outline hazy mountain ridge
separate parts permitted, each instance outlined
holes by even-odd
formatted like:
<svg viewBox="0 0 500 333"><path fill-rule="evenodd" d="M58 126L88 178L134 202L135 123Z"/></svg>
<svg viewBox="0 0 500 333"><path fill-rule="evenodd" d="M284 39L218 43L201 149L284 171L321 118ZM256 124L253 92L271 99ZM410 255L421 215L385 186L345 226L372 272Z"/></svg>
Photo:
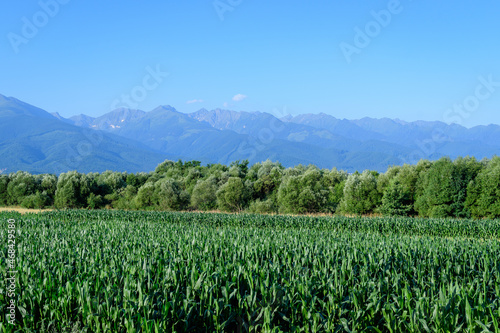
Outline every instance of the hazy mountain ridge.
<svg viewBox="0 0 500 333"><path fill-rule="evenodd" d="M0 155L9 172L19 169L35 172L60 172L67 164L61 163L93 135L101 138L100 144L84 155L76 153L79 163L67 166L80 171L101 171L106 169L128 171L150 171L165 158L199 160L203 163L229 163L235 160L247 159L252 163L268 159L280 161L283 165L312 164L328 168L335 167L349 171L368 169L385 171L388 166L406 162L415 163L418 158L435 159L446 155L452 157L472 155L479 159L492 156L500 150L500 126L494 125L476 127L468 129L459 125L425 121L409 122L386 118L379 119L365 118L355 120L339 119L323 113L281 117L262 112L240 112L220 109L210 110L203 109L189 114L181 113L171 106L160 106L148 112L122 108L110 112L98 117L79 115L66 119L56 113L50 114L43 110L13 98L0 95Z"/></svg>
<svg viewBox="0 0 500 333"><path fill-rule="evenodd" d="M58 173L74 170L84 172L112 170L129 171L142 171L153 170L158 163L169 157L169 155L155 151L138 142L109 133L87 129L70 124L65 120L61 120L45 111L13 98L6 98L0 94L0 169L6 169L5 172L14 172L18 170L28 171L34 173Z"/></svg>

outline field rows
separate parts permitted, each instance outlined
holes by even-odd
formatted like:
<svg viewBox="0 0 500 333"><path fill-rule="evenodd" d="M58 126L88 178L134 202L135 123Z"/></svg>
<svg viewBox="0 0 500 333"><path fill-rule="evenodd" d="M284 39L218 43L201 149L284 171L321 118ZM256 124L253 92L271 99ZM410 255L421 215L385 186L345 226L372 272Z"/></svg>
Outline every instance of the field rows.
<svg viewBox="0 0 500 333"><path fill-rule="evenodd" d="M499 221L456 220L302 217L184 213L55 211L34 215L0 213L0 220L15 218L17 224L18 316L25 331L39 331L43 326L61 333L77 323L89 332L244 332L293 331L297 332L336 331L413 332L438 331L499 332L500 310L500 262ZM6 314L5 285L1 285L0 312ZM6 266L2 261L0 275L1 283L5 284ZM7 332L13 328L1 320L0 331Z"/></svg>

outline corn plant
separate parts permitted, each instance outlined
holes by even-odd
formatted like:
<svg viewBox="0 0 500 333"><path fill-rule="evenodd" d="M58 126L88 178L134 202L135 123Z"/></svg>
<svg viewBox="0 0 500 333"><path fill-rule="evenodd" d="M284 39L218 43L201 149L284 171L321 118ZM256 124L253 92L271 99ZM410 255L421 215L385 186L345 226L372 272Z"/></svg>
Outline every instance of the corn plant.
<svg viewBox="0 0 500 333"><path fill-rule="evenodd" d="M452 220L440 219L315 217L111 211L81 211L75 210L22 215L11 213L0 213L0 221L16 219L17 321L14 327L5 320L6 309L5 282L7 271L4 261L7 251L6 242L2 242L0 281L0 332L24 331L28 332L49 331L65 332L76 326L88 332L500 332L500 224L498 220ZM6 228L2 228L2 239L6 240Z"/></svg>

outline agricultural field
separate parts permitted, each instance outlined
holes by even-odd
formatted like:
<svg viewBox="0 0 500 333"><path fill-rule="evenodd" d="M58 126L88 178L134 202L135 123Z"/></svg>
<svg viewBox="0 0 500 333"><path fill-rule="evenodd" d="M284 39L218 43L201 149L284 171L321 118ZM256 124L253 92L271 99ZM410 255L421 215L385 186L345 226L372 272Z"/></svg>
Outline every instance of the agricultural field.
<svg viewBox="0 0 500 333"><path fill-rule="evenodd" d="M301 216L69 210L22 214L12 212L0 212L3 255L0 260L0 332L69 332L76 327L87 332L500 332L500 220L475 220ZM6 260L8 252L7 236L15 235L15 255L16 287L13 298L16 305L14 327L8 321L10 298L6 292L9 269ZM7 220L15 220L15 233L8 233Z"/></svg>

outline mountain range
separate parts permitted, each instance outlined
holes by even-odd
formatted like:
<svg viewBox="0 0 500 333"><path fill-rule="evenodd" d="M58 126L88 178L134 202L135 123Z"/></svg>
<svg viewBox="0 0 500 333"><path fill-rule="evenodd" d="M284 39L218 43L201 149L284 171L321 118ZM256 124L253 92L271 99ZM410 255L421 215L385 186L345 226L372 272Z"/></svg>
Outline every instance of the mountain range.
<svg viewBox="0 0 500 333"><path fill-rule="evenodd" d="M152 170L165 159L199 160L203 163L229 163L236 160L249 160L251 164L268 159L281 162L285 166L314 164L323 168L337 168L350 172L367 169L385 171L388 166L406 163L416 163L420 158L436 159L442 156L456 157L469 155L480 159L493 156L500 151L500 126L494 125L467 128L454 124L424 121L406 122L396 119L381 119L365 118L357 120L338 119L328 113L278 116L261 112L240 112L220 109L210 110L203 109L189 114L183 113L170 106L160 106L148 112L122 108L114 110L99 117L81 115L65 118L56 113L51 113L13 98L0 95L0 170L7 172L22 170L34 173L59 173L74 170L81 172L101 172L107 170L135 172Z"/></svg>

